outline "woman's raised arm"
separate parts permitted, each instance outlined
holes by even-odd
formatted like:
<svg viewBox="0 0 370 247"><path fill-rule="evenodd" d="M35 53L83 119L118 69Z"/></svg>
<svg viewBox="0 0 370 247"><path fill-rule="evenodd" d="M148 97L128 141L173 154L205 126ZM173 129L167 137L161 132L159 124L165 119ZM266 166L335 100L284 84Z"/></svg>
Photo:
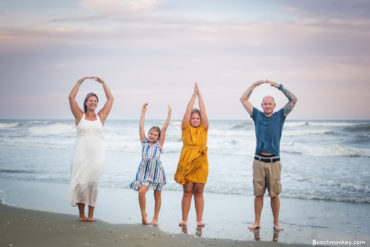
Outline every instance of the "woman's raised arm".
<svg viewBox="0 0 370 247"><path fill-rule="evenodd" d="M114 98L109 88L105 82L104 80L99 77L94 77L95 80L103 85L104 90L107 100L103 108L98 113L103 125L111 110L113 103Z"/></svg>
<svg viewBox="0 0 370 247"><path fill-rule="evenodd" d="M200 115L201 121L205 127L207 130L209 125L208 118L206 113L205 104L202 95L197 85L198 98L198 102L200 110Z"/></svg>
<svg viewBox="0 0 370 247"><path fill-rule="evenodd" d="M195 83L194 91L190 100L187 106L182 122L182 127L185 127L190 120L191 116L191 112L193 108L195 101L196 97L198 93L197 83Z"/></svg>
<svg viewBox="0 0 370 247"><path fill-rule="evenodd" d="M87 79L91 79L93 77L84 77L80 79L79 79L73 88L69 95L69 102L72 113L75 119L75 122L77 126L82 117L83 113L83 112L79 106L78 105L75 98L78 92L79 88L83 81Z"/></svg>

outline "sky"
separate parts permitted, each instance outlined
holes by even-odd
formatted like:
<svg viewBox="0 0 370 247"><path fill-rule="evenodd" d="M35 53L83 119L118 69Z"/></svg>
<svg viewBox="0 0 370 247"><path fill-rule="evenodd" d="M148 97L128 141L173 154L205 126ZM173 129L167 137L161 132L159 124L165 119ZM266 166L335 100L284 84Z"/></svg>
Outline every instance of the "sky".
<svg viewBox="0 0 370 247"><path fill-rule="evenodd" d="M268 1L235 0L27 0L0 0L0 118L73 119L68 102L68 95L78 79L84 76L99 76L106 81L115 98L109 119L139 119L142 103L149 102L147 118L164 119L167 115L167 103L173 108L173 118L181 119L193 91L194 83L198 82L210 119L250 119L240 102L240 96L254 81L268 79L282 84L299 99L288 119L307 120L370 119L370 0L328 0L312 1L300 0ZM277 103L277 110L287 104L287 99L280 91L265 84L256 88L250 99L253 105L260 109L262 96L273 95ZM99 108L104 105L105 97L101 85L89 79L83 83L78 93L77 100L81 107L86 94L92 90L99 95Z"/></svg>

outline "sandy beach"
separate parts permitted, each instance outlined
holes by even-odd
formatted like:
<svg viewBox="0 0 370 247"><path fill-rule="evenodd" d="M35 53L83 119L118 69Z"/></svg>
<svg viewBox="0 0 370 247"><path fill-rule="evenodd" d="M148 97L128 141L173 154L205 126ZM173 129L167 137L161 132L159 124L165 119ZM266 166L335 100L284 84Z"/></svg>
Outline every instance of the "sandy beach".
<svg viewBox="0 0 370 247"><path fill-rule="evenodd" d="M10 180L0 180L0 196L7 206L1 205L1 226L0 235L4 237L0 246L8 246L16 241L26 242L32 237L35 246L44 246L39 242L44 242L46 247L49 242L62 241L72 241L77 246L87 243L97 246L110 246L107 241L111 241L112 245L129 239L137 241L144 247L147 239L154 239L159 245L168 246L180 243L187 244L190 240L196 246L246 246L251 243L275 244L274 246L305 244L310 246L313 240L364 240L368 242L368 221L369 215L368 206L364 204L354 204L335 202L314 201L283 198L281 220L284 231L277 234L272 229L272 216L268 206L269 201L266 197L266 205L262 219L262 228L257 232L249 231L247 227L253 223L253 197L243 197L236 195L221 195L210 193L205 194L207 200L204 218L206 225L200 233L195 225L195 214L193 208L190 212L188 228L186 235L178 225L181 210L179 202L181 198L181 193L174 191L164 191L163 196L163 203L159 219L159 227L141 226L140 214L137 199L137 194L134 190L101 188L99 198L95 212L97 222L93 224L79 222L76 208L69 205L63 198L68 190L68 184L61 184L38 182L25 182ZM152 215L153 207L153 199L151 193L147 195L147 204L149 219ZM66 246L74 245L65 242ZM131 246L137 246L130 242ZM255 241L260 238L260 242Z"/></svg>
<svg viewBox="0 0 370 247"><path fill-rule="evenodd" d="M16 208L0 204L0 246L28 246L30 247L35 246L39 247L46 246L165 246L250 246L306 246L308 245L287 244L268 242L243 241L203 238L182 234L170 234L162 232L156 227L134 224L130 225L116 224L110 224L99 220L94 223L79 222L76 216L57 214Z"/></svg>

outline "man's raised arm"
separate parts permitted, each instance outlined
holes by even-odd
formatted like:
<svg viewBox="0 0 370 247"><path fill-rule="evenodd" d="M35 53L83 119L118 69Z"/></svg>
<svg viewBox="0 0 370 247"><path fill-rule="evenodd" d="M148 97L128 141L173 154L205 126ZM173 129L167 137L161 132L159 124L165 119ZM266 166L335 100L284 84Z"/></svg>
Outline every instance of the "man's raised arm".
<svg viewBox="0 0 370 247"><path fill-rule="evenodd" d="M271 86L275 87L282 91L287 98L288 98L289 102L283 107L284 111L285 118L290 112L291 112L295 105L297 101L297 100L296 96L291 93L290 91L285 88L284 88L282 84L278 84L274 82L267 80L266 82L270 84L271 84Z"/></svg>
<svg viewBox="0 0 370 247"><path fill-rule="evenodd" d="M252 116L253 112L253 105L249 102L249 98L253 91L255 87L266 82L265 80L261 80L252 84L242 95L240 99L240 100L242 104L245 108L249 114L250 115Z"/></svg>

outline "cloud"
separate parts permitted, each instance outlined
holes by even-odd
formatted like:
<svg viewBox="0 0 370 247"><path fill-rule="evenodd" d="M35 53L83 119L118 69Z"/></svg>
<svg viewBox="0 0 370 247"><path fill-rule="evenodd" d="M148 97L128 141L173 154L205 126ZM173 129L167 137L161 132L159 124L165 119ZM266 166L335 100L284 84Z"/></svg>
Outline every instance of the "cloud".
<svg viewBox="0 0 370 247"><path fill-rule="evenodd" d="M147 12L151 12L156 10L158 6L158 0L83 0L80 4L82 7L99 12L106 15L125 14L140 13Z"/></svg>

